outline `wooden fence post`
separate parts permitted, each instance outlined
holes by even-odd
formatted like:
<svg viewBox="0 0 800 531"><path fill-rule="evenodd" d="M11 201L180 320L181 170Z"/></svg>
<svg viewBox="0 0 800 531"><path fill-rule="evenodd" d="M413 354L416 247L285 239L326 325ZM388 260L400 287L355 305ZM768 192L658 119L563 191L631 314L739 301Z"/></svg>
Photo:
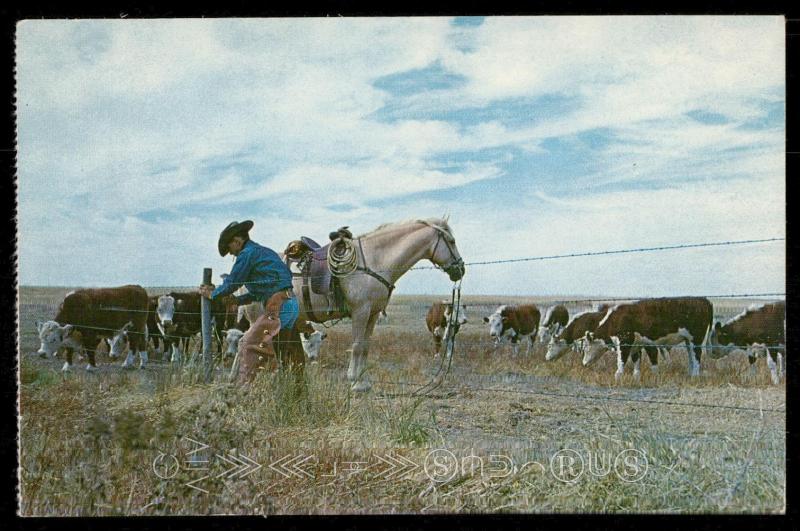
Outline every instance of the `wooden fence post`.
<svg viewBox="0 0 800 531"><path fill-rule="evenodd" d="M211 377L213 359L211 349L212 338L211 333L211 322L210 299L201 296L202 335L204 368L205 374L205 381L210 381ZM212 268L204 268L203 273L203 285L210 285L212 277Z"/></svg>

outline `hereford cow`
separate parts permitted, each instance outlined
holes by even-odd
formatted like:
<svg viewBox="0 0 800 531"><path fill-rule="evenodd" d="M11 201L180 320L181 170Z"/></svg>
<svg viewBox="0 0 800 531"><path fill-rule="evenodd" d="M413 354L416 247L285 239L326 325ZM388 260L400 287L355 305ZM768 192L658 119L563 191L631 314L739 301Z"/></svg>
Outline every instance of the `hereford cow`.
<svg viewBox="0 0 800 531"><path fill-rule="evenodd" d="M108 344L108 355L112 358L117 358L126 351L130 349L130 339L128 336L128 332L133 326L133 322L129 320L120 330L116 331L112 337L104 339ZM148 335L147 324L145 324L145 347L146 349Z"/></svg>
<svg viewBox="0 0 800 531"><path fill-rule="evenodd" d="M483 318L484 322L489 324L489 334L495 341L495 349L499 344L504 336L510 336L513 347L514 355L518 354L518 340L528 337L528 345L526 354L530 354L530 348L536 337L541 315L537 307L532 304L515 306L502 305L490 316Z"/></svg>
<svg viewBox="0 0 800 531"><path fill-rule="evenodd" d="M709 339L714 310L708 299L700 297L682 297L647 299L632 303L618 305L608 310L606 315L595 330L585 334L586 348L583 363L586 367L597 360L602 353L610 349L615 350L617 355L617 368L615 379L620 379L629 356L633 358L634 364L633 376L638 379L640 375L641 350L644 348L650 360L653 370L657 370L658 350L655 346L645 344L641 345L636 344L636 332L646 338L661 338L685 329L683 336L688 354L690 376L699 375L700 365L700 353L695 351L694 338L703 337L702 346L706 345Z"/></svg>
<svg viewBox="0 0 800 531"><path fill-rule="evenodd" d="M389 320L388 316L385 310L385 309L380 311L377 319L376 324L388 324Z"/></svg>
<svg viewBox="0 0 800 531"><path fill-rule="evenodd" d="M426 316L426 326L430 333L432 333L434 341L434 351L435 357L439 355L447 324L451 317L453 307L451 302L446 301L438 302L433 303ZM454 334L459 331L460 326L467 323L467 305L459 307L457 320L454 326Z"/></svg>
<svg viewBox="0 0 800 531"><path fill-rule="evenodd" d="M38 352L39 356L55 355L61 346L65 347L66 360L62 368L63 372L71 369L73 352L85 350L88 356L87 371L97 370L94 349L100 338L108 337L125 327L130 343L128 354L122 366L126 368L132 367L135 359L134 352L139 352L140 368L146 367L148 360L145 344L145 331L147 315L147 292L140 286L134 284L115 288L81 289L68 293L60 306L54 320L36 324L41 344Z"/></svg>
<svg viewBox="0 0 800 531"><path fill-rule="evenodd" d="M224 353L226 357L235 355L237 351L239 341L243 336L245 332L249 329L250 325L249 321L242 311L240 313L240 317L234 325L221 331L225 338L225 343L227 346ZM244 310L243 307L239 307L239 310Z"/></svg>
<svg viewBox="0 0 800 531"><path fill-rule="evenodd" d="M564 305L556 305L548 308L543 318L543 321L539 327L538 340L541 344L548 344L552 338L558 335L561 331L569 322L569 313L567 309Z"/></svg>
<svg viewBox="0 0 800 531"><path fill-rule="evenodd" d="M317 361L323 340L328 336L323 326L303 320L298 319L298 323L295 325L299 332L304 352L310 361Z"/></svg>
<svg viewBox="0 0 800 531"><path fill-rule="evenodd" d="M158 327L156 318L157 312L158 296L152 296L148 298L147 321L145 327L145 340L146 348L149 348L151 339L152 341L154 354L161 354L163 350L164 339L162 334ZM131 321L121 329L115 333L113 337L106 339L109 349L109 356L113 358L117 357L125 352L126 348L129 348L129 342L127 332L132 325Z"/></svg>
<svg viewBox="0 0 800 531"><path fill-rule="evenodd" d="M582 353L584 345L584 339L586 331L594 331L607 312L608 307L604 305L595 311L587 311L575 314L563 329L549 340L547 351L545 358L548 362L557 359L570 349L575 352Z"/></svg>
<svg viewBox="0 0 800 531"><path fill-rule="evenodd" d="M152 296L148 298L148 306L147 325L148 341L152 341L154 353L161 354L164 352L165 347L163 335L160 330L157 323L157 318L158 296Z"/></svg>
<svg viewBox="0 0 800 531"><path fill-rule="evenodd" d="M165 352L171 349L171 362L178 362L182 360L183 352L188 349L190 339L202 331L201 302L201 295L196 292L172 292L158 298L156 323L164 337L165 343ZM209 301L213 327L218 323L223 326L227 319L228 309L221 299ZM220 337L215 337L218 349L222 350L222 341Z"/></svg>
<svg viewBox="0 0 800 531"><path fill-rule="evenodd" d="M755 370L755 363L759 351L765 354L773 383L777 385L784 376L785 370L785 302L780 302L751 307L741 314L724 323L716 322L711 334L712 356L718 358L737 348L745 349L750 363L751 372Z"/></svg>
<svg viewBox="0 0 800 531"><path fill-rule="evenodd" d="M632 349L637 348L646 352L648 346L656 349L660 358L669 359L669 351L672 347L679 346L685 346L687 342L692 342L694 339L686 328L680 328L678 331L656 339L651 339L641 335L639 332L634 333L634 340Z"/></svg>
<svg viewBox="0 0 800 531"><path fill-rule="evenodd" d="M322 341L328 337L324 329L313 324L299 318L295 326L299 332L304 351L309 360L315 360L319 357ZM239 342L250 325L246 315L242 311L240 320L234 326L222 331L225 337L226 346L225 356L235 356L237 352Z"/></svg>

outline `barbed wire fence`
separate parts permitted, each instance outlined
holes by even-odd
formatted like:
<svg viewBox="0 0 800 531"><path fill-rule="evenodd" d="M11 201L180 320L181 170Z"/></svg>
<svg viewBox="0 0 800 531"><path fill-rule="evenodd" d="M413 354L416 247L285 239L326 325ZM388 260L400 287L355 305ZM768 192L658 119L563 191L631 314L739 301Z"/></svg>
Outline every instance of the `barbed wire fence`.
<svg viewBox="0 0 800 531"><path fill-rule="evenodd" d="M466 262L465 266L489 266L516 263L586 257L592 257L714 247L727 247L750 244L762 244L785 241L784 237L681 244L536 256L485 261ZM20 348L24 350L33 346L38 338L33 322L52 319L64 297L72 288L50 288L38 295L36 287L24 288L19 302L20 322ZM433 301L443 298L434 296L405 299L401 296L395 296L395 301L390 301L387 311L389 329L397 329L398 325L391 322L399 322L401 327L425 335L427 331L424 325L425 315ZM749 293L719 293L693 296L705 297L712 301L714 309L714 319L724 321L739 314L754 302L766 302L786 297L784 292L753 292ZM573 312L595 309L599 303L616 303L655 298L651 296L586 297L570 298L530 296L521 298L544 307L559 304L567 306ZM519 300L517 296L490 300L485 297L477 297L473 300L466 294L462 301L472 314L485 315L492 312L500 305ZM149 296L164 295L170 293L196 293L197 286L186 285L182 286L159 286L146 288ZM325 349L340 353L351 345L343 333L334 338L329 337ZM486 349L491 343L487 340L472 341L455 339L459 350L463 351L472 348ZM97 329L101 336L110 337L119 331L111 328L83 326ZM425 384L416 382L381 380L382 384L410 386ZM477 386L475 390L494 392L508 392L501 389ZM433 266L414 266L409 271L438 269ZM176 341L186 336L158 334L164 338ZM199 320L200 312L175 311L175 315L197 315ZM124 310L117 308L105 308L109 311L145 312L148 310ZM769 349L784 350L785 345L765 345ZM748 345L734 345L721 348L734 349L746 349ZM86 347L85 351L105 354L104 350ZM653 347L672 348L676 345L648 344ZM612 400L608 397L586 397L590 400ZM716 407L708 404L695 404L699 407ZM341 329L349 325L346 321L338 325ZM535 391L525 391L530 394L543 394ZM770 410L774 413L783 413L783 410ZM690 406L692 404L673 404ZM721 303L727 300L731 303Z"/></svg>

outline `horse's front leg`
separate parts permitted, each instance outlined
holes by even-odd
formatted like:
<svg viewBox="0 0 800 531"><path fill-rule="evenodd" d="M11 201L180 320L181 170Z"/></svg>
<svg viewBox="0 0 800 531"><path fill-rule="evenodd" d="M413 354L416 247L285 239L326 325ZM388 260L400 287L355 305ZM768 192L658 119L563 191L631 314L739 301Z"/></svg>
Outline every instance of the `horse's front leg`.
<svg viewBox="0 0 800 531"><path fill-rule="evenodd" d="M369 308L362 311L354 312L352 324L353 340L352 349L348 371L348 378L352 383L352 390L358 392L364 392L369 390L371 386L365 373L366 369L366 360L369 348L369 342L377 320L378 313L370 313Z"/></svg>

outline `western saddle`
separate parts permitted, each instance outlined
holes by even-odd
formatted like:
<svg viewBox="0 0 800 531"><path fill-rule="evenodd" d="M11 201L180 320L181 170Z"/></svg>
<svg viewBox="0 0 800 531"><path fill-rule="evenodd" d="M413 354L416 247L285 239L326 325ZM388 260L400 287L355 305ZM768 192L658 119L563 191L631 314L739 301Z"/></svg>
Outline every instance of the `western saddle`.
<svg viewBox="0 0 800 531"><path fill-rule="evenodd" d="M341 244L343 239L353 240L353 236L346 226L328 234L331 242L322 247L310 238L303 236L289 243L284 252L286 265L295 263L300 272L292 275L302 277L302 293L304 305L306 312L312 321L320 321L314 313L312 308L310 292L325 296L330 306L325 311L337 310L345 316L350 316L350 311L340 286L338 277L332 275L328 262L328 250L331 245Z"/></svg>

